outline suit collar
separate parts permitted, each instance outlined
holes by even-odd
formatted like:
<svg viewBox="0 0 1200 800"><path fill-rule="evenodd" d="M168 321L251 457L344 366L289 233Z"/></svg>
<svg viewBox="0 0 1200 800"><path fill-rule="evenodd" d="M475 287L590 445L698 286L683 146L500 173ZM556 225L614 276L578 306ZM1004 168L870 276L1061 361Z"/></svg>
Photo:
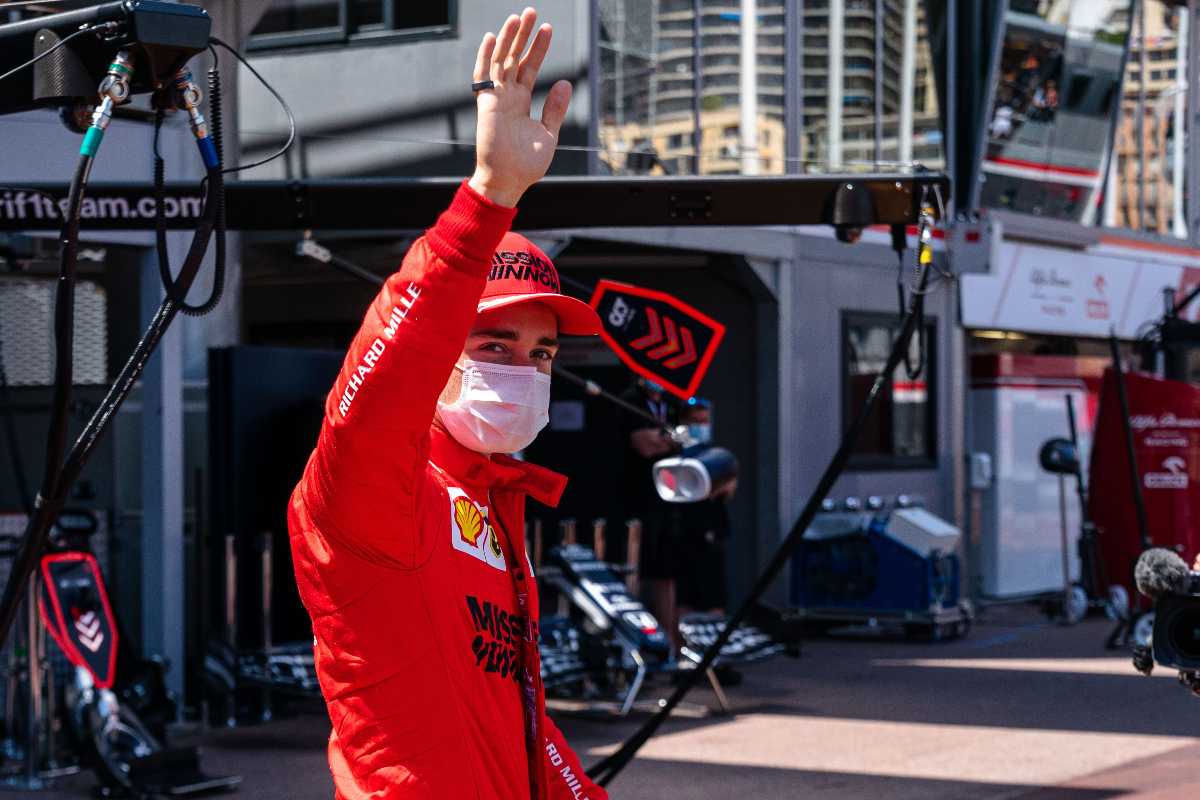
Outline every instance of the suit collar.
<svg viewBox="0 0 1200 800"><path fill-rule="evenodd" d="M494 454L491 458L464 447L437 425L430 428L431 442L430 457L434 464L457 480L479 488L519 491L550 507L556 507L566 486L567 478L557 472L501 454Z"/></svg>

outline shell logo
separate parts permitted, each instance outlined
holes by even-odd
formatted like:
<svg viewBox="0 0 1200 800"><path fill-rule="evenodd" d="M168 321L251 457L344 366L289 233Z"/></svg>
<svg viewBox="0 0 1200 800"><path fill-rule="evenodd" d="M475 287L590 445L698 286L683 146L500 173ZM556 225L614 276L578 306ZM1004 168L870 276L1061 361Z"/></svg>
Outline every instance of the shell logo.
<svg viewBox="0 0 1200 800"><path fill-rule="evenodd" d="M459 530L460 535L464 541L472 547L476 547L480 535L485 528L483 515L476 504L466 497L457 497L454 502L454 519Z"/></svg>

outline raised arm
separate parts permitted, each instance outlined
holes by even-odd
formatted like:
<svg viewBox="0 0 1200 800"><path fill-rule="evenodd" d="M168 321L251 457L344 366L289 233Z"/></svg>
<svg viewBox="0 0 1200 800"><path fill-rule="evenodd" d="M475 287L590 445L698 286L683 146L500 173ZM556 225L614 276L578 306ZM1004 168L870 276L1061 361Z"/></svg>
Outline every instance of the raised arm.
<svg viewBox="0 0 1200 800"><path fill-rule="evenodd" d="M368 310L326 403L324 424L301 486L310 515L323 527L369 555L410 566L428 555L416 526L396 524L413 513L428 454L429 429L439 397L465 344L496 245L510 226L519 197L548 170L571 95L570 85L561 80L550 89L540 121L530 117L533 86L551 40L550 25L542 25L533 36L537 16L528 8L520 17L510 16L497 37L488 32L480 42L473 80L492 80L495 86L477 93L476 170L432 228L412 246L399 271L391 276Z"/></svg>

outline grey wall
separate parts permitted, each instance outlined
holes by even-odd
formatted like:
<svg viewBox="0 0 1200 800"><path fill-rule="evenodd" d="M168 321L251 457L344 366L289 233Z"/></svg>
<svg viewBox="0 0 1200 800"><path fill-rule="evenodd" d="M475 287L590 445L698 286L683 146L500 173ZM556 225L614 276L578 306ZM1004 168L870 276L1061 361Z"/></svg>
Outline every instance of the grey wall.
<svg viewBox="0 0 1200 800"><path fill-rule="evenodd" d="M290 165L297 175L304 172L313 177L365 175L453 175L469 173L474 158L469 147L432 143L425 140L474 140L474 100L469 88L476 50L485 31L496 31L507 15L520 6L475 0L459 0L457 35L451 38L358 45L338 49L314 48L254 52L253 65L289 100L303 136ZM588 115L587 64L588 0L546 0L537 4L540 20L554 25L554 41L539 78L540 92L534 96L535 113L540 108L545 90L557 79L569 79L576 85L572 108L562 136L562 144L585 144ZM245 159L257 158L281 144L287 123L275 100L243 69L239 81L240 135ZM555 172L584 172L587 162L583 154L561 153L553 168ZM281 161L243 174L250 178L281 178L287 168Z"/></svg>

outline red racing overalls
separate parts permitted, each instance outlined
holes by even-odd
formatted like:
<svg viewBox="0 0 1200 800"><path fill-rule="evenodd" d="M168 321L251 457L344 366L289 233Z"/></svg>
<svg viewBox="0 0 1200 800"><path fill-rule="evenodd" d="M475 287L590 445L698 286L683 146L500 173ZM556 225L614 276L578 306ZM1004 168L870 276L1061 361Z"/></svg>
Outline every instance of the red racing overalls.
<svg viewBox="0 0 1200 800"><path fill-rule="evenodd" d="M493 252L516 212L489 202L463 184L449 208L413 247L369 308L328 398L320 437L289 503L289 531L298 588L314 627L316 669L333 727L327 751L338 799L382 798L600 800L608 795L589 781L556 726L545 715L537 652L537 592L523 542L525 497L555 506L565 486L565 477L499 454L490 458L464 448L432 423L437 401L470 332Z"/></svg>

